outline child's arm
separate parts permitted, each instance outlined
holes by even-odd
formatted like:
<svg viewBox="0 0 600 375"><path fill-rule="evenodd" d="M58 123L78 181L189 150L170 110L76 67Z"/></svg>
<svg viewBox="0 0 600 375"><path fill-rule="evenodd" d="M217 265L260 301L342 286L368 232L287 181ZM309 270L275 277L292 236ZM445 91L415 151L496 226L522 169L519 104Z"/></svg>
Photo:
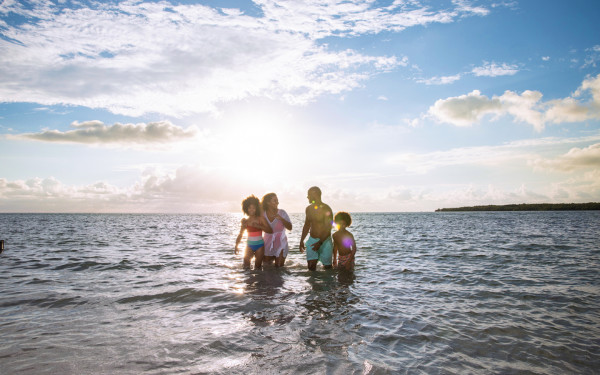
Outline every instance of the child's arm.
<svg viewBox="0 0 600 375"><path fill-rule="evenodd" d="M356 252L357 251L356 242L353 235L350 232L350 235L352 239L352 250L350 259L348 267L352 267L351 266L354 261Z"/></svg>
<svg viewBox="0 0 600 375"><path fill-rule="evenodd" d="M333 251L332 249L333 255L333 267L337 267L337 256L338 248L335 232L332 237L333 243Z"/></svg>
<svg viewBox="0 0 600 375"><path fill-rule="evenodd" d="M238 253L238 246L242 238L244 230L246 229L246 225L247 221L244 217L241 222L241 228L239 233L236 239L236 241L234 250L234 254L237 255Z"/></svg>

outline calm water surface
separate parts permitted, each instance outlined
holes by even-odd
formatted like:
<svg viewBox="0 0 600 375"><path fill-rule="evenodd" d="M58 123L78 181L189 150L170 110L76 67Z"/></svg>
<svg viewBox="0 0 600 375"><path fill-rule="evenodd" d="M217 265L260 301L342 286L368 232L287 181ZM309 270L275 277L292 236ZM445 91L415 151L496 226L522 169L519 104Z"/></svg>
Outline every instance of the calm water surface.
<svg viewBox="0 0 600 375"><path fill-rule="evenodd" d="M307 271L304 256L296 251L304 215L292 215L294 230L288 235L293 246L285 269L242 270L241 256L234 256L232 249L239 227L239 215L126 215L0 214L0 238L5 240L5 251L0 256L0 374L200 374L205 373L454 374L476 373L523 374L597 374L600 366L600 212L498 212L482 213L355 214L351 229L358 241L357 265L354 274L339 274L333 270Z"/></svg>

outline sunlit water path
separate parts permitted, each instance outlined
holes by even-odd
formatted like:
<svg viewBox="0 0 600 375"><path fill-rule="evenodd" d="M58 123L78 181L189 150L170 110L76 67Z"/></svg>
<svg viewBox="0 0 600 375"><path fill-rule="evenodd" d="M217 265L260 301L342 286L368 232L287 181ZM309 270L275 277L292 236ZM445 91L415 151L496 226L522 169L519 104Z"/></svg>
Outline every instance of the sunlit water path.
<svg viewBox="0 0 600 375"><path fill-rule="evenodd" d="M240 257L232 254L240 216L231 215L130 215L0 214L0 238L5 240L5 251L0 256L0 373L13 374L265 373L414 374L514 373L527 374L597 373L600 363L600 212L499 212L493 213L354 214L351 229L358 241L357 268L352 276L330 271L307 272L303 255L296 251L304 215L292 215L294 229L288 236L293 247L285 269L242 270Z"/></svg>

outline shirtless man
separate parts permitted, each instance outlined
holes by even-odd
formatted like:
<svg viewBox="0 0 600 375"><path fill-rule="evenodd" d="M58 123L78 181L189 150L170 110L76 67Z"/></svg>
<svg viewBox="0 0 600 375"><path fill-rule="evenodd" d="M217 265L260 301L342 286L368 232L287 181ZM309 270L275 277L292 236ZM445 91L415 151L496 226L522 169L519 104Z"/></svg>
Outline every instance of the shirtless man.
<svg viewBox="0 0 600 375"><path fill-rule="evenodd" d="M299 249L302 253L306 248L306 254L308 269L313 271L316 270L318 260L323 264L324 268L332 268L332 252L333 246L331 236L333 217L331 208L326 204L321 201L321 191L318 187L314 186L308 190L307 198L310 204L306 209L306 217L301 236ZM310 235L305 247L304 241L310 230Z"/></svg>

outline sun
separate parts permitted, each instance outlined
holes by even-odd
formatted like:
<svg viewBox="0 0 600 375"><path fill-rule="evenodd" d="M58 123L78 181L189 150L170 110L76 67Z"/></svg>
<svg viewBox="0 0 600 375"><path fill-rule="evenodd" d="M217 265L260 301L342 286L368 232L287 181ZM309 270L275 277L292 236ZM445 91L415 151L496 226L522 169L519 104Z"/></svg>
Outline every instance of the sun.
<svg viewBox="0 0 600 375"><path fill-rule="evenodd" d="M297 129L291 117L285 113L272 109L257 108L240 111L224 120L221 127L216 130L217 135L213 144L214 156L219 160L210 160L235 173L237 178L259 178L266 182L273 182L268 179L282 178L297 163L300 156Z"/></svg>

